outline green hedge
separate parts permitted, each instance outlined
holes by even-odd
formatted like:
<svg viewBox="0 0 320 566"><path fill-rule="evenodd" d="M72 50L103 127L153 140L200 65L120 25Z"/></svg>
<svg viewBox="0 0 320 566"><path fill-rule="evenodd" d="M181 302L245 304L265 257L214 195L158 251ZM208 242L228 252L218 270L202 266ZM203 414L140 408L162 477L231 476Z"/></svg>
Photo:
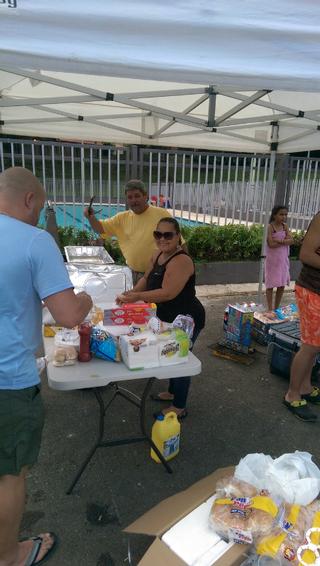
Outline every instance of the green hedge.
<svg viewBox="0 0 320 566"><path fill-rule="evenodd" d="M254 225L250 227L246 227L241 225L230 225L224 226L210 225L193 227L182 226L181 231L187 243L190 254L196 262L231 261L258 260L261 253L261 245L263 233L263 227L260 225ZM81 230L71 227L59 228L59 233L61 252L66 245L89 245L93 243L94 239L92 232ZM124 259L116 240L109 239L104 241L105 247L117 264L125 264ZM294 240L294 244L290 249L290 255L292 259L297 259L299 255L299 250L303 236L302 232L293 233Z"/></svg>

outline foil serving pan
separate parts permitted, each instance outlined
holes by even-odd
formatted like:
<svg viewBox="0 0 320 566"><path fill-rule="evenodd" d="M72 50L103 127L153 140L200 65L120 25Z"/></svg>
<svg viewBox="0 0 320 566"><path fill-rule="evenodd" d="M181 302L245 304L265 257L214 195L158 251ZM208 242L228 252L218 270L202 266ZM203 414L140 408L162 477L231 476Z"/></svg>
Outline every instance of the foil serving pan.
<svg viewBox="0 0 320 566"><path fill-rule="evenodd" d="M66 267L73 285L75 292L86 291L92 298L94 303L99 306L108 303L114 303L117 295L132 288L132 274L130 269L126 266L120 266L115 264L105 265L96 265L68 263Z"/></svg>
<svg viewBox="0 0 320 566"><path fill-rule="evenodd" d="M114 264L114 260L103 246L65 246L64 248L67 262L72 264L99 265Z"/></svg>

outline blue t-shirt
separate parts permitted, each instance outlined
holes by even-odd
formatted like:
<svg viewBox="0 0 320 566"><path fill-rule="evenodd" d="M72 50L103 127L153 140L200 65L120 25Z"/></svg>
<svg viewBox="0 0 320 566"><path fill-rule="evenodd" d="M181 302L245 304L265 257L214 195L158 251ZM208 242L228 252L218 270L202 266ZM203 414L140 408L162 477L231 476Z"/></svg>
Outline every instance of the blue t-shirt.
<svg viewBox="0 0 320 566"><path fill-rule="evenodd" d="M41 343L42 307L41 300L51 295L73 287L65 267L62 256L53 238L45 231L10 217L0 214L0 389L8 389L12 390L30 387L40 382L39 375L36 367L35 354Z"/></svg>

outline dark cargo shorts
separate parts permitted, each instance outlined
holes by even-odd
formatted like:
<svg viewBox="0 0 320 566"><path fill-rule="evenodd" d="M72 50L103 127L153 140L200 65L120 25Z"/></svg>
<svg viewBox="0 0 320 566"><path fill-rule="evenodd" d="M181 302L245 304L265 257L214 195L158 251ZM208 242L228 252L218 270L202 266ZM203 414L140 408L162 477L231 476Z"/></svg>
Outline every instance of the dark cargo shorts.
<svg viewBox="0 0 320 566"><path fill-rule="evenodd" d="M28 466L32 466L37 460L39 452L44 421L44 410L40 392L40 384L26 389L14 390L0 390L0 476L5 475L19 475L23 467Z"/></svg>

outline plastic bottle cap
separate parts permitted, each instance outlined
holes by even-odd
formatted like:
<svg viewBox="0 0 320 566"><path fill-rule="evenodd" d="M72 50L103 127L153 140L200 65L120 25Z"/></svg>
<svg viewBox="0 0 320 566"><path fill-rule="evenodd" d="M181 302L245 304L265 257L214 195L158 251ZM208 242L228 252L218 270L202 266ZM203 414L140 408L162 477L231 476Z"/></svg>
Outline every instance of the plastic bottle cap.
<svg viewBox="0 0 320 566"><path fill-rule="evenodd" d="M157 416L156 420L163 421L164 419L164 415L161 415L161 414Z"/></svg>

